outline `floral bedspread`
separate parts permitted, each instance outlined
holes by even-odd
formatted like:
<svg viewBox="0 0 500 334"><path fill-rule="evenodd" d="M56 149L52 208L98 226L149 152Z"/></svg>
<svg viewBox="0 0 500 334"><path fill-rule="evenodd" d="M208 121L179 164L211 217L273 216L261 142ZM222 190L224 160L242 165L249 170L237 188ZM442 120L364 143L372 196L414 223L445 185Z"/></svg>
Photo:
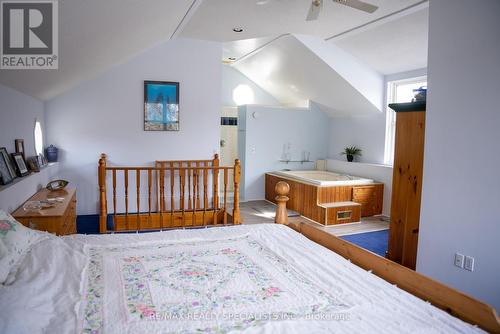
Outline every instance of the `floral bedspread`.
<svg viewBox="0 0 500 334"><path fill-rule="evenodd" d="M80 312L80 329L84 333L224 333L263 325L268 322L312 317L316 314L328 314L332 317L348 309L349 305L321 289L290 263L250 236L246 235L229 239L180 242L171 241L109 246L87 246L88 261L82 288L83 299Z"/></svg>

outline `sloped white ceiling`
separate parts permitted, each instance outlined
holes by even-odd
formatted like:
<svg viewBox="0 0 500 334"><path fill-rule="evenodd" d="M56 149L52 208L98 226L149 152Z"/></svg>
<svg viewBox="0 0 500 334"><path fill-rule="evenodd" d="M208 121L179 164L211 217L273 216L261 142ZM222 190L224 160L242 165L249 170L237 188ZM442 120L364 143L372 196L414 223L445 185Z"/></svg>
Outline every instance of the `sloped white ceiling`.
<svg viewBox="0 0 500 334"><path fill-rule="evenodd" d="M230 41L262 37L275 36L287 33L309 34L325 38L332 36L416 4L423 0L364 0L380 7L378 10L371 14L338 4L330 0L323 0L323 9L317 21L305 21L312 0L205 0L200 6L181 35L188 37L221 41ZM231 30L236 27L241 27L245 30L240 33L236 33Z"/></svg>
<svg viewBox="0 0 500 334"><path fill-rule="evenodd" d="M321 55L327 54L326 50L316 53L312 51L316 46L305 36L298 36L288 35L277 39L251 56L234 63L233 66L268 92L284 105L296 107L304 107L308 105L309 100L314 101L332 115L355 115L375 113L380 112L381 105L372 101L365 95L362 86L354 87L360 82L342 76L346 66L352 66L356 62L345 53L339 52L333 53L337 64L331 59L322 59ZM379 76L379 82L375 88L380 89L379 96L382 97L383 77ZM320 39L323 48L335 47ZM367 68L366 74L372 76L377 74ZM364 66L356 69L358 75L362 76L364 72L359 70ZM336 66L345 67L334 70ZM304 44L307 39L308 47Z"/></svg>
<svg viewBox="0 0 500 334"><path fill-rule="evenodd" d="M65 0L59 2L59 70L0 70L0 82L25 93L43 100L47 100L71 88L85 80L93 77L112 66L126 60L150 47L169 39L193 3L193 0L149 0L145 1L131 0Z"/></svg>
<svg viewBox="0 0 500 334"><path fill-rule="evenodd" d="M385 75L427 67L428 39L428 20L429 12L428 7L416 12L386 23L358 33L349 35L345 38L332 40L331 42L343 49L374 69Z"/></svg>

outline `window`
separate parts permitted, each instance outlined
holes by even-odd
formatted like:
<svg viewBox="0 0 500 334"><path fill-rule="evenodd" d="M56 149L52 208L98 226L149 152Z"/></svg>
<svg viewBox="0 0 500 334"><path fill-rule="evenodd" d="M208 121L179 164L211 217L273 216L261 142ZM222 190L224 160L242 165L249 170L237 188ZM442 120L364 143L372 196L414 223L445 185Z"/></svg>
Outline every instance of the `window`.
<svg viewBox="0 0 500 334"><path fill-rule="evenodd" d="M39 121L38 120L35 122L34 133L35 149L36 155L44 154L43 153L43 135L41 125Z"/></svg>
<svg viewBox="0 0 500 334"><path fill-rule="evenodd" d="M413 90L423 86L427 86L427 78L426 76L420 77L402 80L388 82L387 87L387 104L392 103L396 103L411 102L414 95ZM395 127L396 117L395 112L391 108L387 107L386 114L386 135L385 144L384 163L388 165L393 165L394 155L395 133Z"/></svg>

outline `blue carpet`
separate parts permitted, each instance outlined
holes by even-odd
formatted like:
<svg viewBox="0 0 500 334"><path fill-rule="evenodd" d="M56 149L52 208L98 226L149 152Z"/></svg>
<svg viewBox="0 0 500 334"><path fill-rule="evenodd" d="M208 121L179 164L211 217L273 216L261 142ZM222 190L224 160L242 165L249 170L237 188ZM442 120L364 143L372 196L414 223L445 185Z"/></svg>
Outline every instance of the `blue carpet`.
<svg viewBox="0 0 500 334"><path fill-rule="evenodd" d="M340 238L355 244L361 247L377 254L384 257L388 248L388 242L389 230L384 230L380 231L371 232L349 235L341 236Z"/></svg>

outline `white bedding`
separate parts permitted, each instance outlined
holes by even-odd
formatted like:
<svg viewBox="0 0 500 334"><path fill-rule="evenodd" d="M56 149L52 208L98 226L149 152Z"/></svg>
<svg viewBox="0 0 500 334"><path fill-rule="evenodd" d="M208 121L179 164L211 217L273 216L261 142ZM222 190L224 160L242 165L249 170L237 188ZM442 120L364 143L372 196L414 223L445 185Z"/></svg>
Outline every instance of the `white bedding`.
<svg viewBox="0 0 500 334"><path fill-rule="evenodd" d="M90 236L77 235L47 240L35 246L25 259L14 284L0 287L0 333L181 333L204 332L293 333L482 333L481 330L462 321L401 290L282 225L263 224L193 230L181 230L155 233Z"/></svg>

